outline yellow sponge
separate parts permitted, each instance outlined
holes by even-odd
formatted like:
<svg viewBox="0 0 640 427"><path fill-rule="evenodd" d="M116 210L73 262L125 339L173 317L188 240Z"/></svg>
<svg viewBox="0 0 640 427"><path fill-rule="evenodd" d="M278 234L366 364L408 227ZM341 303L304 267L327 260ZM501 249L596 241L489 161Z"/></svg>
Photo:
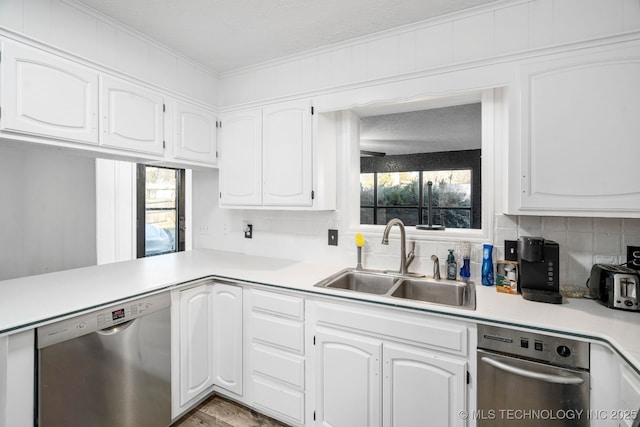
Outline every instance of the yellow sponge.
<svg viewBox="0 0 640 427"><path fill-rule="evenodd" d="M365 241L364 236L360 233L356 233L355 238L355 242L357 247L363 247L365 243Z"/></svg>

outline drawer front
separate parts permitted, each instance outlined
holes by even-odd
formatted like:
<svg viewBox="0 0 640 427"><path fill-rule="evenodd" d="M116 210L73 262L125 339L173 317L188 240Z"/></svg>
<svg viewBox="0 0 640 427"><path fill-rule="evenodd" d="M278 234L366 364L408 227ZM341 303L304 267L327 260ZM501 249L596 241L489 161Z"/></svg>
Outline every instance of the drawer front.
<svg viewBox="0 0 640 427"><path fill-rule="evenodd" d="M253 289L251 293L253 310L265 312L290 317L295 319L302 320L304 315L304 300L300 298L271 292L267 292Z"/></svg>
<svg viewBox="0 0 640 427"><path fill-rule="evenodd" d="M281 386L262 378L254 377L253 381L254 397L254 404L257 409L263 409L265 413L270 414L284 420L290 420L300 425L304 424L304 393Z"/></svg>
<svg viewBox="0 0 640 427"><path fill-rule="evenodd" d="M296 387L302 390L304 389L304 359L300 357L284 353L281 351L254 343L252 347L252 359L253 371L262 375L273 378L293 387Z"/></svg>
<svg viewBox="0 0 640 427"><path fill-rule="evenodd" d="M252 314L252 328L254 341L260 342L275 346L302 355L304 354L304 325L300 322L254 312Z"/></svg>
<svg viewBox="0 0 640 427"><path fill-rule="evenodd" d="M380 309L372 310L334 304L318 302L317 307L317 323L340 328L347 328L363 333L371 334L393 340L460 355L468 355L468 330L466 325L454 321L435 319L422 314L394 313Z"/></svg>

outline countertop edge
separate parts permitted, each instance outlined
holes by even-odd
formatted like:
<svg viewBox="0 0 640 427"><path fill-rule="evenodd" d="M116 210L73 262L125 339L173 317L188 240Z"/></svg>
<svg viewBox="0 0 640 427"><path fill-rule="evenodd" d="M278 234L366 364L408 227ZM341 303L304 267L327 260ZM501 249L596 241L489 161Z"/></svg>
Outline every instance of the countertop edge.
<svg viewBox="0 0 640 427"><path fill-rule="evenodd" d="M127 283L110 292L105 292L106 297L97 296L88 303L66 310L61 308L39 317L35 313L29 321L0 324L0 338L129 300L172 290L200 280L217 280L323 297L328 297L368 304L379 304L387 307L481 323L488 323L558 334L606 345L623 359L636 373L640 376L640 349L630 347L613 335L581 326L575 322L560 326L548 323L561 316L575 314L591 322L613 323L618 322L640 329L640 313L622 313L580 301L571 301L564 307L533 306L518 296L502 294L482 286L476 286L476 297L477 307L475 311L444 306L406 301L389 301L387 297L378 297L365 294L347 294L343 291L312 287L320 280L346 267L341 264L318 264L299 261L285 260L220 251L198 249L184 253L137 260L62 272L5 281L0 281L0 292L7 290L13 291L3 307L0 301L0 310L10 308L18 312L11 304L20 304L26 297L15 290L12 286L26 286L26 292L35 289L47 290L45 282L78 281L75 285L79 289L81 279L104 273L105 277L97 286L110 280L110 275L126 276L128 270L133 269L132 281L148 278L152 283L127 288ZM531 317L518 321L518 312L524 308L531 312L544 309L555 314L546 319L533 321ZM147 269L160 267L171 273L162 279L150 274ZM614 330L603 325L602 331ZM503 307L502 311L498 309L493 306Z"/></svg>

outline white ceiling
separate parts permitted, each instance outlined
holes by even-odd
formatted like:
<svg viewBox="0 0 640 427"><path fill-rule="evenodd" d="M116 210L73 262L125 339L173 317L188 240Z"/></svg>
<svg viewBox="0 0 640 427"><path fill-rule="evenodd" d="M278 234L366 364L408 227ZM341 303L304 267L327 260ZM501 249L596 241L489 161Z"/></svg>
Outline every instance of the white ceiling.
<svg viewBox="0 0 640 427"><path fill-rule="evenodd" d="M219 73L347 40L360 36L419 21L495 1L491 0L79 0L83 3L189 57L214 71Z"/></svg>

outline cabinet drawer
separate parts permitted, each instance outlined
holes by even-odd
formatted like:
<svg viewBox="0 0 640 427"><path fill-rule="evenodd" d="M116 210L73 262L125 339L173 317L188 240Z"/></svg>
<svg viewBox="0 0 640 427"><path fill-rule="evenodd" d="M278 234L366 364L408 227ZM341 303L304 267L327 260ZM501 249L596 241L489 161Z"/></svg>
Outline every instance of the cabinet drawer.
<svg viewBox="0 0 640 427"><path fill-rule="evenodd" d="M253 339L255 340L282 348L286 350L295 352L299 354L303 354L304 346L304 330L303 323L254 312L252 313Z"/></svg>
<svg viewBox="0 0 640 427"><path fill-rule="evenodd" d="M278 385L262 378L254 377L253 381L254 397L254 404L256 408L265 410L268 415L270 413L282 419L289 419L299 424L304 424L304 394L300 392Z"/></svg>
<svg viewBox="0 0 640 427"><path fill-rule="evenodd" d="M304 389L304 359L293 355L287 354L275 349L270 348L254 343L252 347L252 357L253 371L260 374L273 378L300 389Z"/></svg>
<svg viewBox="0 0 640 427"><path fill-rule="evenodd" d="M301 298L269 292L266 292L258 290L251 290L253 310L262 311L266 312L294 318L302 321L304 314L304 300Z"/></svg>
<svg viewBox="0 0 640 427"><path fill-rule="evenodd" d="M422 314L414 314L396 313L382 309L372 310L327 303L317 303L317 323L342 328L348 328L364 333L385 337L391 340L404 342L446 352L462 355L468 355L468 331L466 325L449 320L445 321L434 319Z"/></svg>

